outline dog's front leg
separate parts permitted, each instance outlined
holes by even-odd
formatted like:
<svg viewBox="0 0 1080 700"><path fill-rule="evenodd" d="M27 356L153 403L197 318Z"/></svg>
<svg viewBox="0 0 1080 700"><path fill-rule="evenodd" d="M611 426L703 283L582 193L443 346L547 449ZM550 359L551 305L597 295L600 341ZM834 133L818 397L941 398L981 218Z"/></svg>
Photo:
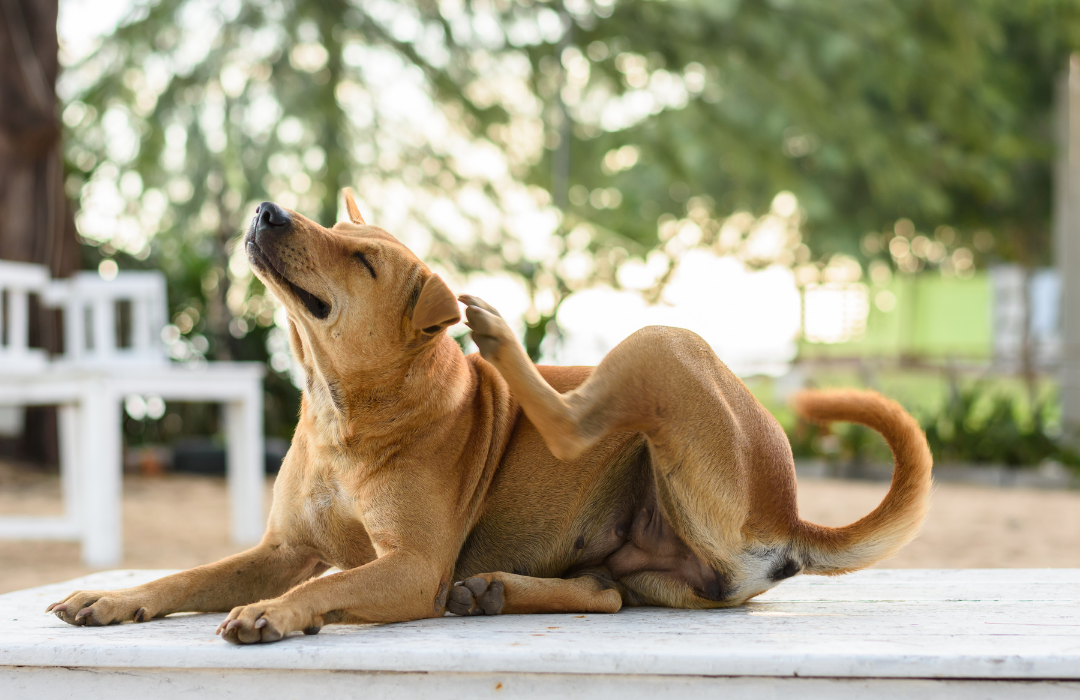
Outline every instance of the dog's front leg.
<svg viewBox="0 0 1080 700"><path fill-rule="evenodd" d="M317 633L324 623L343 622L399 622L444 615L452 562L437 563L422 555L395 550L363 566L309 581L276 598L234 608L217 629L227 641L244 644L276 641L293 632Z"/></svg>
<svg viewBox="0 0 1080 700"><path fill-rule="evenodd" d="M328 568L311 549L288 546L269 536L254 548L211 564L184 571L132 588L108 591L75 591L62 600L49 606L48 610L69 624L94 626L114 624L128 621L141 622L178 612L222 612L243 604L278 595Z"/></svg>

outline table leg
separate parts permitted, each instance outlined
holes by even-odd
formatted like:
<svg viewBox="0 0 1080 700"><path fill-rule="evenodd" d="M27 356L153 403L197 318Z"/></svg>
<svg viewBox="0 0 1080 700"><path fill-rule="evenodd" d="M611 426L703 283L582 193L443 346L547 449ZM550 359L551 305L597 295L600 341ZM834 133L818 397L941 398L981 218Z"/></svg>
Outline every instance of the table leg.
<svg viewBox="0 0 1080 700"><path fill-rule="evenodd" d="M104 382L93 382L83 398L80 420L83 477L76 480L79 493L83 530L83 562L90 566L104 568L117 566L122 558L122 425L119 402Z"/></svg>
<svg viewBox="0 0 1080 700"><path fill-rule="evenodd" d="M265 474L262 397L261 386L256 386L239 401L232 401L226 404L227 455L227 468L230 508L230 521L233 540L239 544L250 544L258 542L262 537L265 526L263 502L263 486Z"/></svg>
<svg viewBox="0 0 1080 700"><path fill-rule="evenodd" d="M63 404L58 407L59 456L61 481L61 495L64 506L65 520L69 521L77 532L83 532L83 523L80 512L81 502L79 484L81 473L81 467L79 463L80 445L79 427L81 418L80 412L86 409L76 404Z"/></svg>

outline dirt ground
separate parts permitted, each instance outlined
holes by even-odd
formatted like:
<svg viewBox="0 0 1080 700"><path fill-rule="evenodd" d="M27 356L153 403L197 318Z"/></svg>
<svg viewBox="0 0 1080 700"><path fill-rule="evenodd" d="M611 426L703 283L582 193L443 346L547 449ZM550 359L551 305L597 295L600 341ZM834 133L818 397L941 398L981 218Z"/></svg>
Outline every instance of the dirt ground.
<svg viewBox="0 0 1080 700"><path fill-rule="evenodd" d="M878 565L883 568L931 568L1080 567L1080 492L1040 491L943 484L936 487L931 514L921 536L893 558ZM238 550L229 540L227 530L227 495L223 478L171 475L152 478L126 475L124 481L124 568L187 568L219 559ZM0 542L0 593L70 579L94 571L80 563L78 544L57 542ZM887 484L833 480L803 480L798 491L802 518L824 525L848 524L869 512L883 497ZM58 478L0 466L0 515L41 515L61 513ZM269 505L271 480L267 482L267 501Z"/></svg>

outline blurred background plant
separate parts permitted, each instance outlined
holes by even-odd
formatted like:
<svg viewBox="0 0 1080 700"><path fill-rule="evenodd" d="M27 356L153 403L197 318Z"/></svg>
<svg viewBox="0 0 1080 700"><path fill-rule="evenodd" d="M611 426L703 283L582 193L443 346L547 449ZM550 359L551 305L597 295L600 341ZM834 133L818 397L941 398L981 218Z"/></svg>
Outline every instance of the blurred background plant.
<svg viewBox="0 0 1080 700"><path fill-rule="evenodd" d="M267 433L289 437L299 405L281 309L251 273L235 241L258 202L270 199L328 225L340 218L339 188L355 187L366 218L392 232L459 288L485 294L516 323L533 359L592 363L613 343L648 320L694 326L741 375L777 376L831 352L929 358L936 392L951 391L923 421L937 453L952 460L1029 463L1065 457L1050 426L1051 398L1023 414L988 381L958 389L940 362L962 350L904 345L917 335L898 312L929 298L928 275L944 284L977 281L988 267L1009 262L1029 273L1051 260L1054 83L1069 53L1080 46L1080 5L1062 0L987 0L978 4L727 0L442 0L143 0L106 7L90 0L64 0L60 19L65 172L87 268L162 269L169 278L171 323L162 335L175 361L266 360ZM863 459L881 452L857 427L826 435L793 425L767 381L756 391L786 420L798 453ZM176 405L160 416L128 411L128 440L153 442L217 428L212 408ZM1038 370L1026 354L1018 372L1034 387ZM741 338L748 324L760 328L761 342Z"/></svg>
<svg viewBox="0 0 1080 700"><path fill-rule="evenodd" d="M937 408L920 411L919 419L937 463L968 466L982 464L1003 465L1011 469L1045 464L1051 462L1075 469L1080 463L1080 457L1071 441L1063 440L1059 406L1050 392L1038 397L1034 406L1000 383L990 379L960 382L954 374L946 379L948 396ZM840 424L826 428L794 420L791 416L788 432L796 458L825 460L851 468L888 464L891 456L883 440L873 431L858 425Z"/></svg>
<svg viewBox="0 0 1080 700"><path fill-rule="evenodd" d="M944 462L1004 464L1013 467L1039 464L1052 461L1071 466L1080 465L1080 458L1075 449L1061 443L1062 431L1059 410L1050 396L1039 396L1033 406L1019 401L992 383L983 381L961 386L952 378L948 399L940 413L925 416L922 423L935 457Z"/></svg>

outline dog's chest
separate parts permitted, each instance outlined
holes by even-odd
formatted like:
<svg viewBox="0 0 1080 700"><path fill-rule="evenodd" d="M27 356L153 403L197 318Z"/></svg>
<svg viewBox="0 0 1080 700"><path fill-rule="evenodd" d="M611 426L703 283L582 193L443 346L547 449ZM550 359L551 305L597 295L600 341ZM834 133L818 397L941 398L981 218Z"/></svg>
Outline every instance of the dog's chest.
<svg viewBox="0 0 1080 700"><path fill-rule="evenodd" d="M373 556L373 549L366 529L357 515L356 500L335 478L317 478L309 484L300 509L300 516L312 542L322 553L326 560L341 568L352 568L370 561Z"/></svg>
<svg viewBox="0 0 1080 700"><path fill-rule="evenodd" d="M338 480L332 479L319 479L313 482L310 488L305 506L305 512L312 523L322 522L333 510L340 510L348 499Z"/></svg>

